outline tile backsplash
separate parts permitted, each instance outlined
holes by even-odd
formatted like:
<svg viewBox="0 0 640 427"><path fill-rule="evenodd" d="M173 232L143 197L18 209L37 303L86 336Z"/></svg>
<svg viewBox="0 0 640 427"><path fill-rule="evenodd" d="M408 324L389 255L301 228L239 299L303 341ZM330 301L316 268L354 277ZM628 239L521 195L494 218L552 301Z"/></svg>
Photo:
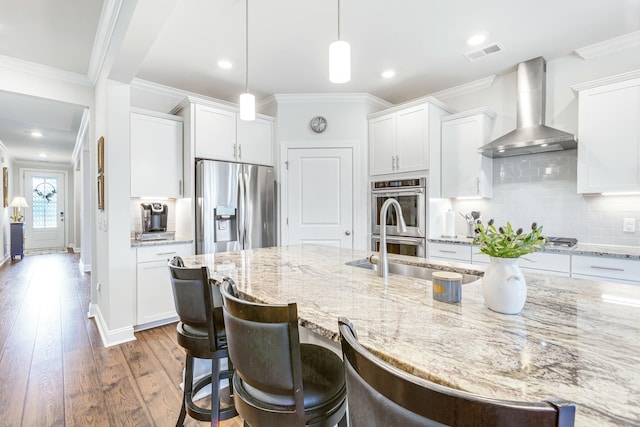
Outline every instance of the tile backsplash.
<svg viewBox="0 0 640 427"><path fill-rule="evenodd" d="M576 193L577 183L577 150L563 151L494 159L493 164L493 198L478 200L452 200L452 209L457 212L467 213L479 209L485 222L493 217L499 225L509 220L514 227L523 227L526 231L534 221L543 226L545 235L577 238L580 243L609 244L631 246L640 246L640 195L626 196L583 196ZM632 218L636 220L637 231L633 233L623 232L623 218ZM463 218L456 214L456 234L465 234L466 224Z"/></svg>

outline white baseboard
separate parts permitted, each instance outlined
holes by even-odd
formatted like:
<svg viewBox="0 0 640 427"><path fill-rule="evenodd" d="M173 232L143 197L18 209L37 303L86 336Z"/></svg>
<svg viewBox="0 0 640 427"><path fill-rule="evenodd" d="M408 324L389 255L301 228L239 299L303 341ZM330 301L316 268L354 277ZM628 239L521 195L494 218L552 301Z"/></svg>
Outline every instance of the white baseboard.
<svg viewBox="0 0 640 427"><path fill-rule="evenodd" d="M109 329L103 317L99 306L95 304L90 304L88 316L95 319L104 347L108 347L136 340L134 333L133 325L113 330L109 330Z"/></svg>

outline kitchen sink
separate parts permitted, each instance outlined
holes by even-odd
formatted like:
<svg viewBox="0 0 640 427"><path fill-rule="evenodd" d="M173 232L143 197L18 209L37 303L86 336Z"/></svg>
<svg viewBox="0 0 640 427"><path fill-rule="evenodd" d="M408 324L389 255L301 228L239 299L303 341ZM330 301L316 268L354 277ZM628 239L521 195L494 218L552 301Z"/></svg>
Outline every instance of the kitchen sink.
<svg viewBox="0 0 640 427"><path fill-rule="evenodd" d="M431 281L432 279L432 274L441 270L425 267L389 262L388 267L389 274L396 274L411 277L423 279ZM378 265L371 263L369 258L347 262L346 265L377 271ZM461 273L463 277L462 280L462 284L470 283L480 279L482 277L474 275Z"/></svg>

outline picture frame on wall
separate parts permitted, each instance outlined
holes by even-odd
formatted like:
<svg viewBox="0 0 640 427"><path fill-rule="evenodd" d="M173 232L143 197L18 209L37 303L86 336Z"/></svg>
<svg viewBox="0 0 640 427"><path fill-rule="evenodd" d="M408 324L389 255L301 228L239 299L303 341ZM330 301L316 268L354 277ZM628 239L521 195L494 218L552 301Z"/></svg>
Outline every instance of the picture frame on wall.
<svg viewBox="0 0 640 427"><path fill-rule="evenodd" d="M7 167L3 167L3 206L8 208L9 204L8 183L8 169Z"/></svg>
<svg viewBox="0 0 640 427"><path fill-rule="evenodd" d="M104 201L104 175L99 175L97 178L97 190L98 208L99 210L104 211L105 206Z"/></svg>
<svg viewBox="0 0 640 427"><path fill-rule="evenodd" d="M103 174L105 169L104 164L104 138L105 137L101 136L98 141L97 147L98 165L98 174Z"/></svg>

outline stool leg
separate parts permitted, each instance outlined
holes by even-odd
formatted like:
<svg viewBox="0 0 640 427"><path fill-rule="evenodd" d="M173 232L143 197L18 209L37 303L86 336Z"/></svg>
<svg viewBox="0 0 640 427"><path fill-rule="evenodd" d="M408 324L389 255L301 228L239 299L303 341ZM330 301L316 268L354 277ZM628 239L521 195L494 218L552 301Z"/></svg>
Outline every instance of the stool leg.
<svg viewBox="0 0 640 427"><path fill-rule="evenodd" d="M220 402L220 359L218 358L212 357L211 362L212 362L211 395L211 426L218 427L219 412Z"/></svg>
<svg viewBox="0 0 640 427"><path fill-rule="evenodd" d="M192 388L193 384L193 358L187 354L185 362L185 371L183 385L183 397L181 411L176 426L177 427L183 426L186 415L186 403L187 395L191 395Z"/></svg>

